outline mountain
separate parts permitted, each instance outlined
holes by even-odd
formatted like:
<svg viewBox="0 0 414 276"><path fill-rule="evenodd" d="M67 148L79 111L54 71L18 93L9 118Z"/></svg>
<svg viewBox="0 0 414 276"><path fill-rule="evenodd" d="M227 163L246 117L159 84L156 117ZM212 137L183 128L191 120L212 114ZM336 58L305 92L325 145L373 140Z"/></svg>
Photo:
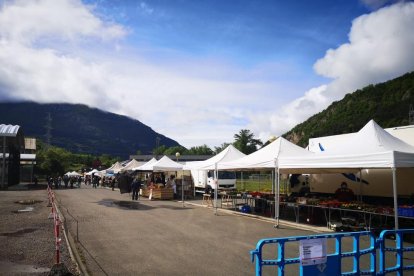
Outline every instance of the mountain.
<svg viewBox="0 0 414 276"><path fill-rule="evenodd" d="M140 150L142 154L149 154L156 146L156 141L158 136L160 138L159 143L168 147L180 145L177 142L167 137L156 132L144 124L128 117L107 112L94 108L79 104L40 104L32 102L21 102L17 103L9 102L0 103L0 123L7 124L12 124L21 126L26 137L35 137L47 142L49 136L51 144L78 153L85 153L97 155L106 154L126 158ZM50 135L47 135L48 128Z"/></svg>
<svg viewBox="0 0 414 276"><path fill-rule="evenodd" d="M333 103L326 109L318 114L314 115L304 122L296 126L291 130L282 136L287 139L301 146L307 146L309 138L327 136L359 131L369 120L374 119L382 128L409 125L409 112L411 105L414 105L414 71L392 80L376 85L370 85L362 89L346 95L342 100Z"/></svg>

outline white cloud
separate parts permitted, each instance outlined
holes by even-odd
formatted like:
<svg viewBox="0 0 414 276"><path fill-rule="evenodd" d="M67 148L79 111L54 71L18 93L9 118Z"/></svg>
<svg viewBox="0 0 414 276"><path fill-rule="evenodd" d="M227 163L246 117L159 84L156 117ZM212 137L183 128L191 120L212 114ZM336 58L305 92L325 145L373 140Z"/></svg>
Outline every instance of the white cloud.
<svg viewBox="0 0 414 276"><path fill-rule="evenodd" d="M139 5L140 10L144 13L150 15L154 12L154 9L149 6L146 2L141 2Z"/></svg>
<svg viewBox="0 0 414 276"><path fill-rule="evenodd" d="M392 78L413 69L413 35L410 29L414 22L413 4L399 4L356 19L350 32L350 42L327 52L325 56L315 64L315 70L320 74L334 79L331 83L311 89L299 98L281 106L289 100L289 95L298 85L284 79L285 71L295 72L295 68L280 64L260 64L249 70L241 69L225 62L208 59L192 59L180 56L174 58L153 60L137 51L130 51L130 46L122 44L122 39L128 32L123 26L103 20L94 14L93 7L86 6L77 0L35 0L7 2L0 9L0 98L26 99L41 102L59 102L82 103L135 118L187 146L206 144L213 146L232 141L233 135L243 128L249 128L266 140L270 134L279 135L325 107L343 95L367 84Z"/></svg>
<svg viewBox="0 0 414 276"><path fill-rule="evenodd" d="M334 79L329 84L311 89L302 97L288 104L280 110L264 118L264 114L253 115L251 129L261 133L262 137L268 137L269 133L282 134L297 124L302 122L312 115L321 111L334 101L340 99L346 94L354 91L367 85L385 81L399 76L414 69L414 33L412 29L414 25L414 2L396 4L357 18L353 21L349 36L349 42L342 45L335 49L329 49L323 57L315 63L314 68L319 75ZM264 131L266 125L270 125L269 131Z"/></svg>
<svg viewBox="0 0 414 276"><path fill-rule="evenodd" d="M1 98L10 98L30 100L41 102L58 102L81 103L136 118L160 132L175 139L187 146L205 144L218 145L225 141L231 141L234 134L246 124L245 112L263 104L262 99L268 97L268 92L278 87L268 81L261 81L254 77L260 67L254 69L250 72L241 70L234 72L233 66L209 60L158 62L150 61L139 55L130 56L116 40L127 34L122 26L106 23L93 14L93 10L78 1L58 0L24 1L9 2L0 9L0 89ZM113 39L115 51L109 54L101 42L108 39ZM68 39L74 46L65 44ZM251 97L253 91L257 97ZM14 26L7 29L3 26Z"/></svg>
<svg viewBox="0 0 414 276"><path fill-rule="evenodd" d="M78 0L39 0L35 1L20 0L12 2L6 2L1 9L0 20L0 37L15 41L30 43L41 38L47 39L49 38L67 40L72 41L80 38L95 37L107 40L123 37L127 32L119 25L104 22L91 13L92 7L88 7L84 5Z"/></svg>

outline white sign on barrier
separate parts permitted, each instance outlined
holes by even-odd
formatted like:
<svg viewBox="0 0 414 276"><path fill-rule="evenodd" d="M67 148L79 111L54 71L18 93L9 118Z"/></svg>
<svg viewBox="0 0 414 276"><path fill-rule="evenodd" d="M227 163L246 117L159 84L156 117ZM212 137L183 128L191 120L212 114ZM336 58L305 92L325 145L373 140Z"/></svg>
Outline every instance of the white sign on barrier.
<svg viewBox="0 0 414 276"><path fill-rule="evenodd" d="M327 245L327 239L325 238L322 238L318 239L300 240L300 257L301 265L304 266L323 264L327 262L327 249L326 251Z"/></svg>

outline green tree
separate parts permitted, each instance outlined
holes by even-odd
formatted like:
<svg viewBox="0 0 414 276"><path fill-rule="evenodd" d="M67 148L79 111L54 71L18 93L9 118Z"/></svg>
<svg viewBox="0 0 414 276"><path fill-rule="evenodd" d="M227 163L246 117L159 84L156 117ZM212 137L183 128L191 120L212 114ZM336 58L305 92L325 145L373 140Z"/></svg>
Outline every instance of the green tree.
<svg viewBox="0 0 414 276"><path fill-rule="evenodd" d="M118 161L120 161L119 158L115 158L107 154L102 154L104 155L99 156L99 159L104 167L109 167L113 164Z"/></svg>
<svg viewBox="0 0 414 276"><path fill-rule="evenodd" d="M254 134L250 132L250 130L245 129L241 129L239 133L234 135L235 141L233 144L237 149L246 154L249 154L256 151L257 150L257 146L261 146L263 143L258 139L254 139Z"/></svg>
<svg viewBox="0 0 414 276"><path fill-rule="evenodd" d="M187 154L192 155L212 155L214 154L212 150L208 146L204 144L204 145L192 147L187 151Z"/></svg>
<svg viewBox="0 0 414 276"><path fill-rule="evenodd" d="M173 146L175 147L171 147L165 150L164 153L166 155L175 155L178 151L181 155L186 154L187 154L187 149L185 147L179 146Z"/></svg>
<svg viewBox="0 0 414 276"><path fill-rule="evenodd" d="M153 149L153 155L163 155L167 148L165 145L162 145Z"/></svg>

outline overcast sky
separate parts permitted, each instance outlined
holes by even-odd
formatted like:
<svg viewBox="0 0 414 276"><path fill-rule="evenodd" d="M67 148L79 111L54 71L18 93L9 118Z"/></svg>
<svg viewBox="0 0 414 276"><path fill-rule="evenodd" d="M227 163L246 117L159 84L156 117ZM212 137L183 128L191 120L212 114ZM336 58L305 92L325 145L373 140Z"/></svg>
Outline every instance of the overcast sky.
<svg viewBox="0 0 414 276"><path fill-rule="evenodd" d="M365 0L261 1L246 0L234 1L155 0L139 1L120 1L38 0L0 1L0 101L30 100L44 103L55 102L81 103L134 118L187 147L205 144L214 146L233 141L233 135L243 128L251 129L262 140L281 135L314 114L321 111L334 101L342 99L344 95L368 84L382 82L414 70L414 3L410 1Z"/></svg>

